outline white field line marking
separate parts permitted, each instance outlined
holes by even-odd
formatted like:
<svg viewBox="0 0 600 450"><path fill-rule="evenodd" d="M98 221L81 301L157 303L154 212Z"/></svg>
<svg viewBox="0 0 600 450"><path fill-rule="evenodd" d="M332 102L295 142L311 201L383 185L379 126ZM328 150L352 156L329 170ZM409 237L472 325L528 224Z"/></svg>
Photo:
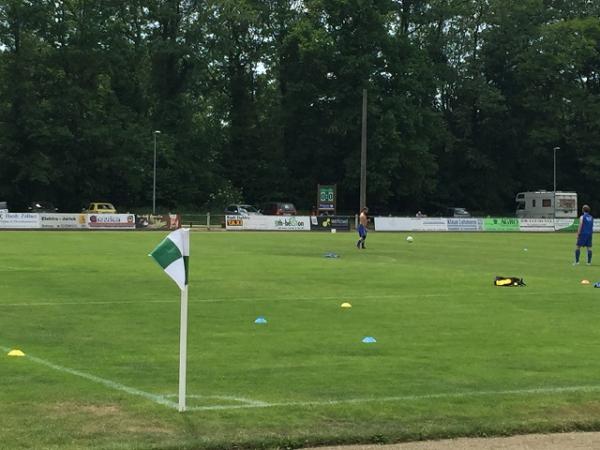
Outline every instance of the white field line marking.
<svg viewBox="0 0 600 450"><path fill-rule="evenodd" d="M55 370L77 376L103 385L109 388L127 393L131 395L142 397L164 406L175 409L178 409L178 404L168 400L162 396L149 393L133 388L124 385L107 379L102 378L77 370L58 365L46 360L26 354L25 358ZM5 353L11 350L4 347L0 347L0 350L4 351Z"/></svg>
<svg viewBox="0 0 600 450"><path fill-rule="evenodd" d="M259 407L266 407L271 405L266 402L240 397L233 396L215 395L187 395L186 398L191 399L215 399L220 400L233 401L244 404ZM162 397L169 398L177 398L179 394L167 394ZM214 406L219 406L218 404Z"/></svg>
<svg viewBox="0 0 600 450"><path fill-rule="evenodd" d="M402 396L371 398L360 398L336 400L314 401L282 402L270 403L236 397L220 396L187 396L191 398L218 398L237 401L246 403L239 405L220 405L188 407L187 411L233 410L240 409L278 407L327 406L343 404L355 404L379 402L390 402L413 401L443 398L461 398L483 396L525 395L548 394L556 394L568 392L595 392L600 391L600 386L568 386L564 387L556 387L521 389L494 391L478 391ZM83 372L58 365L30 355L24 356L37 363L61 372L68 373L103 385L112 389L121 391L133 395L142 397L164 406L174 409L178 409L178 404L166 399L172 395L161 396L149 393ZM0 347L3 352L10 352L8 348Z"/></svg>
<svg viewBox="0 0 600 450"><path fill-rule="evenodd" d="M189 411L231 410L238 409L280 407L326 406L333 406L343 404L356 404L380 402L392 402L413 401L446 398L462 398L482 396L530 395L543 394L556 394L568 392L593 392L600 391L600 386L569 386L565 387L555 387L541 388L521 389L497 391L478 391L451 393L428 394L422 395L400 396L372 398L362 398L335 400L286 402L266 403L259 405L252 405L248 404L238 405L222 405L187 407Z"/></svg>
<svg viewBox="0 0 600 450"><path fill-rule="evenodd" d="M453 296L457 293L404 294L392 294L372 296L364 296L356 297L354 293L350 295L341 294L336 296L323 297L319 296L307 297L283 298L266 297L260 298L253 297L235 298L195 299L189 301L196 303L242 302L261 301L271 301L275 300L280 301L330 301L328 300L343 301L347 300L354 301L380 299L401 299L424 298L440 298ZM106 305L131 304L148 304L179 303L179 300L143 300L139 301L102 301L80 302L40 302L8 303L4 304L0 303L0 307L41 306ZM573 291L567 291L563 292L559 292L543 293L545 297L571 295ZM516 292L512 291L510 295L535 296L540 296L540 292ZM471 295L482 294L482 292L464 292L465 295Z"/></svg>

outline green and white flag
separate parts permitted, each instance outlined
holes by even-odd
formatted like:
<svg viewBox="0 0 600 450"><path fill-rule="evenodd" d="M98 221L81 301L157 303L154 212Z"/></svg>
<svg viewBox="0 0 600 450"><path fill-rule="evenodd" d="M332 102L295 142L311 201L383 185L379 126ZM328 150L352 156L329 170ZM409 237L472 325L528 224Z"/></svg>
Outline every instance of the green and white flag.
<svg viewBox="0 0 600 450"><path fill-rule="evenodd" d="M150 254L149 254L177 284L182 291L188 284L189 250L189 229L181 228L169 234Z"/></svg>

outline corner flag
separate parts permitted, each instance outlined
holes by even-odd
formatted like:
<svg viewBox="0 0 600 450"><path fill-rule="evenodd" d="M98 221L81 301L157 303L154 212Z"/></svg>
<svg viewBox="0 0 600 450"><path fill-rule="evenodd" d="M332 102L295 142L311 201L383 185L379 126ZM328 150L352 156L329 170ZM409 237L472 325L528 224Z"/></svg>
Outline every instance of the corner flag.
<svg viewBox="0 0 600 450"><path fill-rule="evenodd" d="M189 248L189 229L181 228L169 234L150 254L149 254L177 284L182 291L188 284Z"/></svg>
<svg viewBox="0 0 600 450"><path fill-rule="evenodd" d="M180 332L180 353L179 376L179 402L178 409L181 413L186 410L186 381L187 359L188 283L189 251L189 229L180 228L170 234L149 254L177 284L181 291Z"/></svg>

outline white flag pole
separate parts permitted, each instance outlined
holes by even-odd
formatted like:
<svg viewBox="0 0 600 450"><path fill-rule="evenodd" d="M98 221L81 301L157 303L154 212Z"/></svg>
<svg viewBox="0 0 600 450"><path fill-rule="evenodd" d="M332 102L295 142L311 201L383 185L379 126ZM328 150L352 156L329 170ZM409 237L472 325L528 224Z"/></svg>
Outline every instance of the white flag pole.
<svg viewBox="0 0 600 450"><path fill-rule="evenodd" d="M186 377L187 355L187 327L188 305L188 286L186 285L181 291L181 302L180 325L180 353L179 376L179 404L178 408L179 412L184 412L186 409Z"/></svg>

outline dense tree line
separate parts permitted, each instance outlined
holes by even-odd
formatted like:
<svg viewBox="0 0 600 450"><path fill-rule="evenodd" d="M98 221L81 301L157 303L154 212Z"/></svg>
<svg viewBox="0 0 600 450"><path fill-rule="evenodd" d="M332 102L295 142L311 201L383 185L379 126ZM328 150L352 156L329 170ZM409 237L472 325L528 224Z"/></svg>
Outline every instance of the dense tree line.
<svg viewBox="0 0 600 450"><path fill-rule="evenodd" d="M362 89L368 90L368 204L384 212L411 212L458 205L489 214L513 211L516 191L552 188L553 148L558 146L558 189L579 191L581 200L600 205L600 1L589 0L0 0L0 199L22 207L32 200L50 200L63 210L77 210L88 201L106 199L129 209L152 204L153 131L158 129L158 205L164 209L196 210L217 209L231 201L291 200L304 210L315 204L316 184L337 183L340 209L350 212L358 207Z"/></svg>

